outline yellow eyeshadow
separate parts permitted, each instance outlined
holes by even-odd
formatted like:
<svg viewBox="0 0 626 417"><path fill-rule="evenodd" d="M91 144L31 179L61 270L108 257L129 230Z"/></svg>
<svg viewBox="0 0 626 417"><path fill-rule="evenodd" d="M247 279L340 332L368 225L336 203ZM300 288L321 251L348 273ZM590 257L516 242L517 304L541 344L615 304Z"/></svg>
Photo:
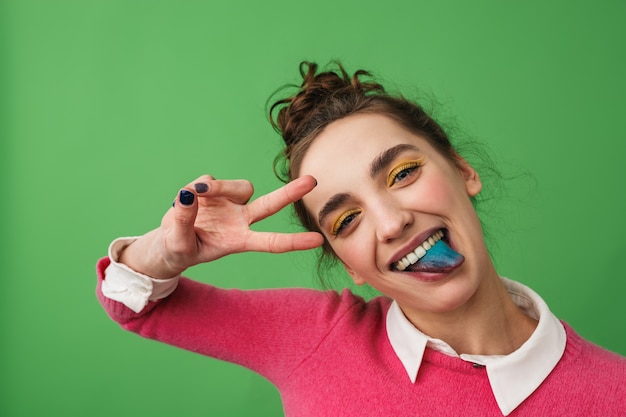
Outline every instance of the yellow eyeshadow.
<svg viewBox="0 0 626 417"><path fill-rule="evenodd" d="M332 235L336 235L339 231L344 221L351 215L360 213L360 209L351 209L341 214L333 224L332 228L331 229L331 233Z"/></svg>
<svg viewBox="0 0 626 417"><path fill-rule="evenodd" d="M421 167L423 160L423 158L404 162L397 166L392 169L387 178L387 186L389 187L393 185L396 178L399 173L407 169L416 168Z"/></svg>

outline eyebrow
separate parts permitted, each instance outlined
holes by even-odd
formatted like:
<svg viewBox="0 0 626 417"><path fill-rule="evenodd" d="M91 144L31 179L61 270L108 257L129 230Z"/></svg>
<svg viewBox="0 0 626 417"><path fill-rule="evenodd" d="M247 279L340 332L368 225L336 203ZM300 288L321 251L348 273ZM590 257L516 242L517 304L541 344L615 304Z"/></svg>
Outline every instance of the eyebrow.
<svg viewBox="0 0 626 417"><path fill-rule="evenodd" d="M352 197L347 193L340 193L336 194L330 198L318 213L318 224L321 225L327 215L339 207Z"/></svg>
<svg viewBox="0 0 626 417"><path fill-rule="evenodd" d="M400 154L406 151L419 151L419 148L411 144L399 144L388 149L384 151L378 156L373 160L370 166L370 175L373 179L375 177L382 171Z"/></svg>
<svg viewBox="0 0 626 417"><path fill-rule="evenodd" d="M406 151L419 151L419 148L410 144L399 144L384 151L371 162L369 172L371 177L375 177L389 165L400 154ZM335 210L351 198L351 194L347 193L339 193L330 198L318 213L318 224L321 225L328 214Z"/></svg>

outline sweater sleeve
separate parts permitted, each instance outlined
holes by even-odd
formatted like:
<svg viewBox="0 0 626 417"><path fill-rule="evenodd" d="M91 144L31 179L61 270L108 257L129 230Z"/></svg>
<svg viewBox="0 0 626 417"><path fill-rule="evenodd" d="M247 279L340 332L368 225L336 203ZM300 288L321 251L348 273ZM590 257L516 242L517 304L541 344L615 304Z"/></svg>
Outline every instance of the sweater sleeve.
<svg viewBox="0 0 626 417"><path fill-rule="evenodd" d="M276 385L285 380L296 367L310 356L338 322L358 304L365 301L345 290L341 295L331 291L324 292L310 289L278 289L256 290L223 289L181 277L176 289L167 298L151 301L138 313L121 303L103 295L102 284L106 280L105 271L111 261L108 257L100 260L97 265L97 296L109 316L123 328L148 338L212 357L242 365L264 376Z"/></svg>

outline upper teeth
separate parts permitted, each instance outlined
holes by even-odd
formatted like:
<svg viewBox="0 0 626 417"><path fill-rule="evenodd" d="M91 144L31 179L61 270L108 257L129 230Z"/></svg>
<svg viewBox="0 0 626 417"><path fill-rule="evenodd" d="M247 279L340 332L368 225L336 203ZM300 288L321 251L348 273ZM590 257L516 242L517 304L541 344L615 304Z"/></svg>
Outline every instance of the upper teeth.
<svg viewBox="0 0 626 417"><path fill-rule="evenodd" d="M403 271L409 266L418 262L435 243L440 240L443 236L443 232L440 230L431 236L415 249L400 260L394 265L398 270Z"/></svg>

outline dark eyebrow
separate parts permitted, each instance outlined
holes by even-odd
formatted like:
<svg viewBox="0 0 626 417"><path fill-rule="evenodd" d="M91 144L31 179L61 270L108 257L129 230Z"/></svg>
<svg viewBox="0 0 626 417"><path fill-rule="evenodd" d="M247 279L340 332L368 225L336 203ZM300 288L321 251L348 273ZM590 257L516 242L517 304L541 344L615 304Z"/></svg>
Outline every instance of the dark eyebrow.
<svg viewBox="0 0 626 417"><path fill-rule="evenodd" d="M413 145L409 144L399 144L388 149L384 151L378 156L373 160L370 166L370 175L372 178L376 176L387 166L400 154L403 152L411 150L412 151L419 151L419 148Z"/></svg>
<svg viewBox="0 0 626 417"><path fill-rule="evenodd" d="M344 203L349 199L350 199L351 195L347 193L336 194L329 199L319 212L318 217L318 224L321 226L324 219L327 215L336 209Z"/></svg>

